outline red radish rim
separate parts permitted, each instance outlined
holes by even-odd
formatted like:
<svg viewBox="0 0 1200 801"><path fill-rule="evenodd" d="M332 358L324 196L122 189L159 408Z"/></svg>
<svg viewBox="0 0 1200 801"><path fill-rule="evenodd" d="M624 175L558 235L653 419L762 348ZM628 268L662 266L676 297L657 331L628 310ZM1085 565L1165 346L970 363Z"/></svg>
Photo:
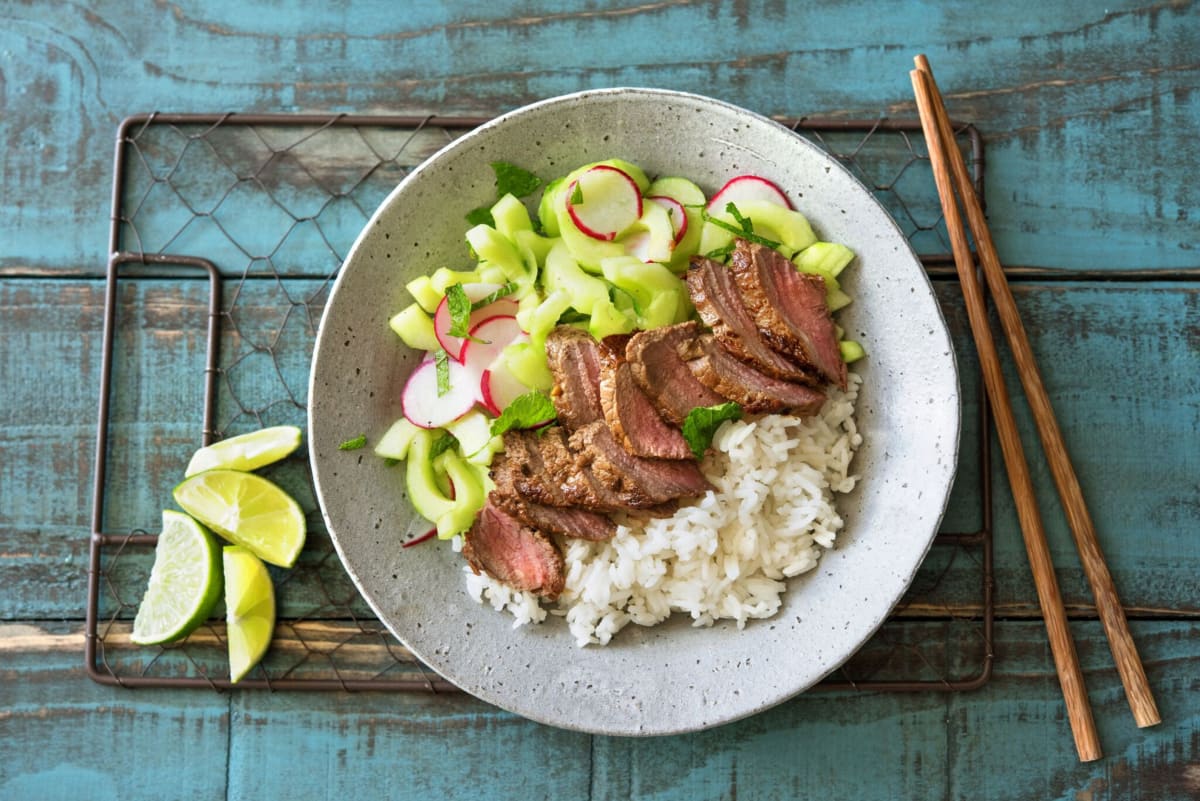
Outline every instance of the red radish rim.
<svg viewBox="0 0 1200 801"><path fill-rule="evenodd" d="M723 211L728 201L724 196L730 193L731 187L735 190L738 185L743 183L752 182L766 187L770 193L775 194L785 208L793 209L790 200L780 187L768 179L753 174L738 175L728 181L715 193L707 206L707 210L711 213Z"/></svg>
<svg viewBox="0 0 1200 801"><path fill-rule="evenodd" d="M669 204L678 211L680 222L679 228L675 228L675 215L668 209L668 215L672 222L672 226L675 231L674 243L677 245L682 241L688 229L689 223L685 207L677 199L663 195L656 195L654 196L647 196L646 200L654 201L663 204Z"/></svg>
<svg viewBox="0 0 1200 801"><path fill-rule="evenodd" d="M584 236L602 241L612 241L630 225L642 216L643 210L643 200L640 188L637 183L628 173L614 166L601 164L591 167L569 184L563 196L566 210L571 220ZM635 203L634 207L635 212L631 220L625 227L609 231L599 231L582 220L571 199L580 180L585 176L596 171L606 171L613 172L621 176L629 184Z"/></svg>

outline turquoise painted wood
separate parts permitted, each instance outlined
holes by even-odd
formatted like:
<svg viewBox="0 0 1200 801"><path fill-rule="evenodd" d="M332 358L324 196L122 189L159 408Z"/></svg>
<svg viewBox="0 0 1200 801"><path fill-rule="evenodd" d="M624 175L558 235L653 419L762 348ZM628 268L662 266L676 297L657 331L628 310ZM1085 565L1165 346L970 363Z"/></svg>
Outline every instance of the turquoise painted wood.
<svg viewBox="0 0 1200 801"><path fill-rule="evenodd" d="M0 582L0 799L295 797L701 799L932 799L1158 801L1200 798L1200 673L1197 420L1200 366L1196 130L1200 125L1200 3L899 3L874 6L746 1L421 3L352 3L312 9L289 1L129 4L0 1ZM929 55L954 115L977 123L987 140L987 204L1002 258L1011 265L1110 271L1190 271L1189 280L1151 283L1020 281L1015 291L1158 698L1165 723L1147 731L1133 727L1023 403L1016 404L1107 758L1086 766L1075 760L1003 473L996 462L996 672L986 688L967 695L816 693L715 731L651 741L597 738L546 728L462 697L387 694L133 691L94 685L82 671L82 626L113 133L124 116L151 109L496 114L533 100L583 88L636 84L699 91L775 115L913 116L908 70L915 52ZM107 523L116 529L152 527L200 431L198 368L203 357L207 288L198 280L123 280ZM301 419L308 357L329 264L396 175L384 171L357 198L326 210L333 253L311 223L298 225L269 264L286 280L252 280L237 297L241 324L222 338L223 359L238 363L222 390L218 423L231 429ZM940 618L976 613L978 568L966 554L934 553L921 572L905 613L861 657L865 666L933 657L970 658L971 623ZM286 613L302 614L331 593L363 613L337 563L314 552L281 594ZM222 168L197 146L184 153L182 194L202 207L218 203ZM280 212L235 195L215 215L256 256L269 247L254 222ZM979 524L972 463L980 432L969 422L948 529ZM963 371L968 422L977 405L975 360L954 286L939 286ZM304 636L336 640L345 621L317 612L305 631L281 633L276 658L285 663ZM353 178L331 143L317 137L300 156L317 159L322 177ZM898 184L921 195L912 212L922 222L937 218L925 174L910 169ZM289 193L285 159L267 177L293 217L312 211ZM240 275L247 257L235 249L210 253L228 273ZM173 232L169 215L141 231L164 247ZM891 654L887 638L926 643L925 652ZM267 337L279 348L279 372L255 348ZM145 573L147 554L127 553L119 569ZM427 137L399 161L415 161L441 142ZM298 493L298 461L277 476Z"/></svg>

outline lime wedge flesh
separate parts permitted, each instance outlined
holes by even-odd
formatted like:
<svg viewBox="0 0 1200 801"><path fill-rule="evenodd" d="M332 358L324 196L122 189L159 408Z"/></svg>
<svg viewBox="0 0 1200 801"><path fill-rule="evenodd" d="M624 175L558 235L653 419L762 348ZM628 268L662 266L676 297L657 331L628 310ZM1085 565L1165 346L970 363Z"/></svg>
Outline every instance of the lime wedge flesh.
<svg viewBox="0 0 1200 801"><path fill-rule="evenodd" d="M261 559L282 567L292 567L303 546L306 535L305 516L298 504L282 489L268 480L252 473L214 468L186 479L174 488L174 500L192 516L232 543L246 547Z"/></svg>
<svg viewBox="0 0 1200 801"><path fill-rule="evenodd" d="M187 635L208 617L221 593L221 573L220 547L215 537L193 519L179 512L164 510L162 514L163 526L156 545L154 562L146 591L135 618L131 640L139 644L159 644L179 639Z"/></svg>
<svg viewBox="0 0 1200 801"><path fill-rule="evenodd" d="M273 633L276 613L274 591L271 578L265 565L249 550L240 546L226 546L222 554L224 573L228 653L231 682L237 683L259 662L269 647Z"/></svg>
<svg viewBox="0 0 1200 801"><path fill-rule="evenodd" d="M185 476L189 477L203 471L220 468L251 471L284 458L297 449L301 442L301 430L295 426L276 426L232 437L195 451L186 469Z"/></svg>

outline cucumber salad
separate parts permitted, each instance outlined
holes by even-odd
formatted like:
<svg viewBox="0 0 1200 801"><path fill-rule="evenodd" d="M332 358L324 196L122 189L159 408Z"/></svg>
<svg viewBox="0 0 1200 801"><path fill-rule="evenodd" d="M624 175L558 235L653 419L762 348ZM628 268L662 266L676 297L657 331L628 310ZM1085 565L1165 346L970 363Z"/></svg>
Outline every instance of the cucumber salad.
<svg viewBox="0 0 1200 801"><path fill-rule="evenodd" d="M571 325L598 339L698 319L682 276L695 255L726 262L738 238L776 249L802 272L821 276L831 312L850 303L837 278L854 256L846 245L819 241L806 218L768 177L736 175L710 197L692 180L676 176L650 178L638 165L616 158L584 165L548 183L512 164L495 163L498 200L469 214L465 237L470 263L442 267L406 285L414 301L390 318L390 326L406 345L425 354L402 390L403 415L376 444L376 455L404 462L408 495L415 510L435 527L429 534L405 545L435 536L447 540L468 530L492 488L488 470L494 455L502 449L505 430L545 426L556 418L550 394L554 381L547 362L546 337L556 326ZM865 355L857 343L844 340L838 328L842 360L850 363Z"/></svg>

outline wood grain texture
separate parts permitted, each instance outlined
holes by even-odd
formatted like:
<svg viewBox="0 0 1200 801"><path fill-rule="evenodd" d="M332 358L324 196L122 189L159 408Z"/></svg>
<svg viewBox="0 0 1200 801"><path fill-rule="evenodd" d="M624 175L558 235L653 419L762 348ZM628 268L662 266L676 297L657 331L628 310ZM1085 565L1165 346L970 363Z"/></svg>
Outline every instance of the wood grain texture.
<svg viewBox="0 0 1200 801"><path fill-rule="evenodd" d="M580 89L619 85L659 86L713 95L767 114L914 115L906 74L913 52L926 52L937 65L951 114L976 122L989 139L989 199L1002 260L1012 263L1085 268L1100 260L1124 266L1197 267L1196 239L1186 225L1200 201L1189 175L1197 167L1189 133L1200 117L1197 5L1192 2L1123 2L1101 6L1082 0L1032 10L1020 4L990 6L983 18L974 3L896 5L867 16L852 6L709 0L620 3L602 7L580 0L535 5L512 0L488 4L436 3L397 13L388 4L364 3L328 12L260 13L235 3L156 3L135 14L117 2L97 2L82 12L66 2L6 4L0 12L0 53L4 53L3 176L21 191L0 200L4 269L38 271L66 265L99 269L105 235L112 136L123 115L146 110L198 111L213 110L497 113L531 101Z"/></svg>
<svg viewBox="0 0 1200 801"><path fill-rule="evenodd" d="M1056 801L1184 801L1200 791L1200 711L1194 700L1200 687L1200 624L1186 621L1133 621L1134 630L1163 703L1164 726L1138 731L1124 711L1125 702L1098 623L1082 623L1079 651L1110 757L1086 766L1074 761L1042 627L1035 622L1004 623L997 645L1005 670L982 692L960 695L809 694L749 719L703 733L659 739L589 738L523 721L465 696L453 699L385 694L216 693L112 690L86 681L78 659L82 633L77 624L36 622L0 625L0 674L5 686L0 728L11 757L0 764L0 798L128 798L132 786L165 798L254 798L286 781L286 795L299 801L385 793L395 798L478 798L482 786L491 797L625 799L794 799L818 788L830 801L872 799L1019 801L1034 798ZM152 768L143 751L152 742L187 744L187 751L159 747ZM228 792L224 792L226 737L230 747Z"/></svg>

